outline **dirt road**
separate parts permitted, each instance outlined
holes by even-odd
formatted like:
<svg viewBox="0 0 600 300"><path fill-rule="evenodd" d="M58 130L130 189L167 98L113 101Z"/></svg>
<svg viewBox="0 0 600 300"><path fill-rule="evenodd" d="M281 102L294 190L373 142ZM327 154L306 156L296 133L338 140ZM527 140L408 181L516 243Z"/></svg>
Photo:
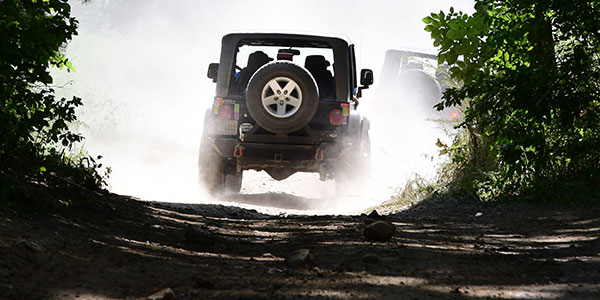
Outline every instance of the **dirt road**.
<svg viewBox="0 0 600 300"><path fill-rule="evenodd" d="M447 199L427 200L410 208L384 217L398 227L391 242L379 243L365 241L362 232L364 218L359 216L273 216L235 207L213 205L175 204L144 202L112 194L91 206L53 212L46 216L18 215L12 212L0 212L0 299L142 299L169 287L174 294L165 293L164 299L600 299L600 213L597 209L497 204L464 203ZM291 268L284 261L294 250L309 249L312 259L307 267Z"/></svg>

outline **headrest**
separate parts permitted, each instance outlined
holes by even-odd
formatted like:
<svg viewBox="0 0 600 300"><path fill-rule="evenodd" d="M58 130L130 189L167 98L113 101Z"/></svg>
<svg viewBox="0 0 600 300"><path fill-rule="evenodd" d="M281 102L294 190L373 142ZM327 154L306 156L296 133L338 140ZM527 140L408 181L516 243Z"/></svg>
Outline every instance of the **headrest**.
<svg viewBox="0 0 600 300"><path fill-rule="evenodd" d="M329 66L331 64L321 55L311 55L306 57L305 62L305 68L309 69L312 68L325 68Z"/></svg>

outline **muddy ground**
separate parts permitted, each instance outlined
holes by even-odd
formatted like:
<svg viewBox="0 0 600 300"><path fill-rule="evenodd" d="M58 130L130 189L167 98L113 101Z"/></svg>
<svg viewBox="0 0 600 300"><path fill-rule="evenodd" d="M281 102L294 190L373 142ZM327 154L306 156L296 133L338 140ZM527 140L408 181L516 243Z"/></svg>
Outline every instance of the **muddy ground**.
<svg viewBox="0 0 600 300"><path fill-rule="evenodd" d="M152 203L110 194L96 204L83 208L56 210L44 216L0 211L0 299L142 299L168 287L175 293L164 298L184 299L600 299L600 211L592 208L473 203L444 199L431 199L384 217L398 227L391 242L368 242L362 235L364 216L273 216L229 206ZM310 266L290 269L284 259L299 248L309 249L313 259Z"/></svg>

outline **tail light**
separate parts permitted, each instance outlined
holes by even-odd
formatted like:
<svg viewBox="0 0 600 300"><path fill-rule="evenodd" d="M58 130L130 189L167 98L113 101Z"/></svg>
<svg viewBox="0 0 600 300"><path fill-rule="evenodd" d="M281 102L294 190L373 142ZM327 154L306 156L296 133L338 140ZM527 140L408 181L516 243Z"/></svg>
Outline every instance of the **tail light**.
<svg viewBox="0 0 600 300"><path fill-rule="evenodd" d="M350 108L349 103L341 103L340 106L342 110L343 116L347 117L348 116L350 115Z"/></svg>
<svg viewBox="0 0 600 300"><path fill-rule="evenodd" d="M278 53L277 56L277 60L287 60L292 61L293 59L293 54L289 53Z"/></svg>
<svg viewBox="0 0 600 300"><path fill-rule="evenodd" d="M348 103L341 103L340 105L342 112L342 116L343 116L342 120L342 124L345 125L347 124L348 118L350 114L350 104Z"/></svg>
<svg viewBox="0 0 600 300"><path fill-rule="evenodd" d="M220 107L223 103L223 99L221 98L215 97L214 100L212 110L213 115L218 115L219 113L219 109Z"/></svg>
<svg viewBox="0 0 600 300"><path fill-rule="evenodd" d="M231 105L226 104L222 104L219 108L218 115L219 119L222 120L230 120L232 115L232 109Z"/></svg>
<svg viewBox="0 0 600 300"><path fill-rule="evenodd" d="M330 111L330 124L333 125L341 125L343 122L344 117L341 109L335 109Z"/></svg>
<svg viewBox="0 0 600 300"><path fill-rule="evenodd" d="M223 98L219 98L215 97L213 102L212 113L213 115L217 115L219 119L224 120L231 120L232 114L235 121L240 120L240 104L224 104Z"/></svg>

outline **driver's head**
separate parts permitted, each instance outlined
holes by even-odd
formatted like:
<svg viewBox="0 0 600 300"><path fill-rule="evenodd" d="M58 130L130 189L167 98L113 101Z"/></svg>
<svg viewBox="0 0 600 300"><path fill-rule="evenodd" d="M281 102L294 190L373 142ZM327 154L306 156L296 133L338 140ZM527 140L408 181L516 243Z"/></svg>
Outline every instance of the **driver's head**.
<svg viewBox="0 0 600 300"><path fill-rule="evenodd" d="M250 67L259 67L273 60L273 59L268 56L268 55L261 51L256 51L252 53L251 53L248 58L248 62L247 66Z"/></svg>
<svg viewBox="0 0 600 300"><path fill-rule="evenodd" d="M324 56L320 55L311 55L306 57L305 62L305 68L312 72L326 70L329 65L330 65L329 61L326 60Z"/></svg>

